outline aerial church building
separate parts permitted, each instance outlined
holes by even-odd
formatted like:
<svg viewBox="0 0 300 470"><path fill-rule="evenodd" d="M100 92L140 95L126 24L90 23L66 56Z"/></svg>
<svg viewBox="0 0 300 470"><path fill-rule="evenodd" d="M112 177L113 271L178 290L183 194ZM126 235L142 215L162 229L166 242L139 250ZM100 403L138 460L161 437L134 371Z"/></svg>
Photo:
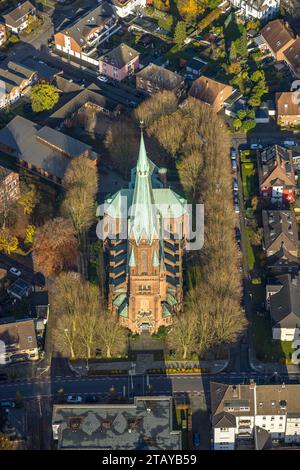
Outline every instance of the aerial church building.
<svg viewBox="0 0 300 470"><path fill-rule="evenodd" d="M186 219L186 201L173 191L166 187L166 169L157 167L147 156L144 142L143 133L141 133L140 148L136 167L131 172L131 179L128 189L121 189L105 201L103 219L105 246L109 253L109 308L117 313L122 325L137 333L147 330L151 333L157 332L158 328L163 325L167 326L172 323L172 315L181 309L183 293L182 277L185 242L184 237L184 226Z"/></svg>

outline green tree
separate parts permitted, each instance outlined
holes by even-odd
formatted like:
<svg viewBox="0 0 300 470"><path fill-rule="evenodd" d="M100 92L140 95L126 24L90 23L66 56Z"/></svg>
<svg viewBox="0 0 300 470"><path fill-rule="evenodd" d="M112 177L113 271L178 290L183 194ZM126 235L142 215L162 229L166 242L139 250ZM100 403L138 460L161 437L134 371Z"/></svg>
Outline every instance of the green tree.
<svg viewBox="0 0 300 470"><path fill-rule="evenodd" d="M253 107L259 107L261 104L261 98L257 95L255 94L251 96L248 101L248 104Z"/></svg>
<svg viewBox="0 0 300 470"><path fill-rule="evenodd" d="M183 21L179 21L176 26L174 36L174 40L177 45L182 46L187 36L186 29L186 23Z"/></svg>
<svg viewBox="0 0 300 470"><path fill-rule="evenodd" d="M33 212L33 210L40 199L40 196L36 187L34 184L30 184L26 185L24 184L21 188L21 194L17 201L18 203L23 209L24 214L29 215Z"/></svg>
<svg viewBox="0 0 300 470"><path fill-rule="evenodd" d="M255 120L245 120L242 124L242 128L246 133L255 128L256 127L256 123Z"/></svg>
<svg viewBox="0 0 300 470"><path fill-rule="evenodd" d="M33 243L36 232L36 227L33 225L31 224L30 223L26 229L25 236L25 243L30 244L32 244Z"/></svg>
<svg viewBox="0 0 300 470"><path fill-rule="evenodd" d="M239 118L235 118L233 121L233 125L236 130L239 130L242 126L242 122Z"/></svg>
<svg viewBox="0 0 300 470"><path fill-rule="evenodd" d="M7 228L4 228L0 229L0 249L9 255L17 250L19 246L18 238L10 233L10 230Z"/></svg>
<svg viewBox="0 0 300 470"><path fill-rule="evenodd" d="M58 103L59 99L59 95L58 90L55 86L44 83L40 83L33 86L31 92L31 104L33 112L40 112L53 109L54 106Z"/></svg>
<svg viewBox="0 0 300 470"><path fill-rule="evenodd" d="M232 42L230 49L230 52L229 57L230 63L232 63L236 61L237 57L237 52L235 44L235 42Z"/></svg>

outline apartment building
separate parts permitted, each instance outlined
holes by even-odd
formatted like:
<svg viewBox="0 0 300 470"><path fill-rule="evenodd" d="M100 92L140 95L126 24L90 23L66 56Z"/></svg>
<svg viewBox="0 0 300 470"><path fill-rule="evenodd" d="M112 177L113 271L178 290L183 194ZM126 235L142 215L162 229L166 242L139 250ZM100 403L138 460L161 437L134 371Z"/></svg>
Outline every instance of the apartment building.
<svg viewBox="0 0 300 470"><path fill-rule="evenodd" d="M280 4L280 0L230 0L231 4L236 8L239 9L238 14L247 19L256 18L261 20L265 20L272 19L279 12Z"/></svg>
<svg viewBox="0 0 300 470"><path fill-rule="evenodd" d="M191 87L189 91L189 95L194 98L199 100L211 107L215 112L219 112L224 106L224 102L233 94L234 90L231 86L217 81L203 75L197 79L193 82Z"/></svg>
<svg viewBox="0 0 300 470"><path fill-rule="evenodd" d="M18 100L32 84L36 82L37 78L37 74L36 71L17 62L9 61L5 68L0 68L0 109L8 106Z"/></svg>
<svg viewBox="0 0 300 470"><path fill-rule="evenodd" d="M255 450L265 450L279 446L283 447L300 443L300 385L257 385L253 380L248 384L231 385L220 383L210 382L213 441L214 450L240 450L244 449Z"/></svg>
<svg viewBox="0 0 300 470"><path fill-rule="evenodd" d="M134 74L139 66L139 52L138 52L124 43L123 43L118 46L104 55L99 59L99 73L109 77L115 80L120 81Z"/></svg>
<svg viewBox="0 0 300 470"><path fill-rule="evenodd" d="M285 57L284 53L294 42L297 36L288 23L283 20L278 19L269 22L262 29L260 34L263 42L261 48L270 51L271 55L278 61L284 61Z"/></svg>
<svg viewBox="0 0 300 470"><path fill-rule="evenodd" d="M268 199L272 205L279 206L294 202L295 199L294 194L296 186L295 175L293 166L292 153L289 149L277 145L273 145L258 152L258 173L260 192L263 198Z"/></svg>
<svg viewBox="0 0 300 470"><path fill-rule="evenodd" d="M294 276L290 274L283 274L270 279L266 287L266 305L270 313L272 324L272 335L274 340L287 341L293 341L300 338L300 280L299 276Z"/></svg>
<svg viewBox="0 0 300 470"><path fill-rule="evenodd" d="M131 14L133 14L136 10L147 7L146 6L147 2L146 0L112 0L112 4L114 8L116 13L119 17L124 18Z"/></svg>
<svg viewBox="0 0 300 470"><path fill-rule="evenodd" d="M165 68L152 63L151 62L148 66L144 67L141 71L136 74L136 88L145 92L150 95L163 91L172 91L179 98L185 91L186 87L184 78L180 75L172 71Z"/></svg>
<svg viewBox="0 0 300 470"><path fill-rule="evenodd" d="M277 122L279 126L283 127L296 126L300 125L300 102L297 102L298 97L292 92L281 92L276 94L276 112Z"/></svg>
<svg viewBox="0 0 300 470"><path fill-rule="evenodd" d="M28 22L28 17L31 16L36 17L36 9L34 5L29 1L22 2L24 3L19 3L18 6L7 13L2 15L2 18L7 28L13 33L17 34L24 30L27 26Z"/></svg>
<svg viewBox="0 0 300 470"><path fill-rule="evenodd" d="M18 173L12 171L0 166L0 212L3 207L7 204L11 203L17 199L20 193L19 177Z"/></svg>
<svg viewBox="0 0 300 470"><path fill-rule="evenodd" d="M264 239L263 247L266 253L268 271L273 274L293 273L296 274L299 268L298 249L299 245L298 230L298 224L294 212L289 210L262 210L263 231Z"/></svg>
<svg viewBox="0 0 300 470"><path fill-rule="evenodd" d="M104 1L94 9L62 31L57 32L54 36L55 46L58 50L74 56L85 61L87 61L98 66L97 47L100 45L121 28L117 23L115 12L111 4L106 1Z"/></svg>
<svg viewBox="0 0 300 470"><path fill-rule="evenodd" d="M30 319L30 320L19 321L10 323L0 324L0 339L1 343L0 356L0 364L8 364L13 362L26 361L28 360L33 361L37 360L39 357L34 321Z"/></svg>

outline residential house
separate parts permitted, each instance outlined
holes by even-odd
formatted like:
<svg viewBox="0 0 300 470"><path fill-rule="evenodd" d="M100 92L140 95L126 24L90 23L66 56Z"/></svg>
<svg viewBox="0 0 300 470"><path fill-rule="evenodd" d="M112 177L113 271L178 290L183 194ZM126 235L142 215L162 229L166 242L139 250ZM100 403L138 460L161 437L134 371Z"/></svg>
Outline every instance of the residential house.
<svg viewBox="0 0 300 470"><path fill-rule="evenodd" d="M118 116L120 113L121 107L119 103L102 95L100 88L96 84L92 84L84 89L83 90L80 86L76 93L71 93L73 97L69 101L54 112L50 117L48 121L51 127L55 127L60 129L64 126L69 127L73 127L78 121L77 119L80 113L83 117L91 112L102 113L106 116L112 118Z"/></svg>
<svg viewBox="0 0 300 470"><path fill-rule="evenodd" d="M84 16L66 28L54 35L55 46L58 50L74 56L95 65L98 65L97 47L118 31L120 27L117 23L116 17L112 5L106 1L104 1L96 8L89 12ZM96 52L96 57L93 56L94 52Z"/></svg>
<svg viewBox="0 0 300 470"><path fill-rule="evenodd" d="M7 32L6 25L1 23L0 24L0 46L2 46L7 40Z"/></svg>
<svg viewBox="0 0 300 470"><path fill-rule="evenodd" d="M137 9L144 8L146 7L147 1L145 0L112 0L112 4L115 10L115 11L119 17L124 18L131 14L133 14Z"/></svg>
<svg viewBox="0 0 300 470"><path fill-rule="evenodd" d="M298 275L294 276L290 274L283 274L270 279L266 287L266 305L270 312L270 316L272 321L272 335L274 340L289 341L293 341L296 339L300 339L300 279Z"/></svg>
<svg viewBox="0 0 300 470"><path fill-rule="evenodd" d="M0 340L1 344L0 355L0 364L7 364L15 362L24 361L28 360L33 361L38 360L39 356L34 323L32 319L20 321L10 323L0 324Z"/></svg>
<svg viewBox="0 0 300 470"><path fill-rule="evenodd" d="M136 89L144 91L150 95L163 91L173 91L178 98L185 92L185 82L184 78L180 75L163 67L151 63L136 74Z"/></svg>
<svg viewBox="0 0 300 470"><path fill-rule="evenodd" d="M181 431L173 430L173 398L169 396L136 396L131 404L72 404L53 405L52 426L53 438L59 450L72 450L76 449L85 450L109 449L120 450L181 450Z"/></svg>
<svg viewBox="0 0 300 470"><path fill-rule="evenodd" d="M120 81L134 74L134 72L138 69L139 65L139 52L130 47L126 44L123 43L118 46L109 52L102 56L99 60L99 72L104 75L116 80Z"/></svg>
<svg viewBox="0 0 300 470"><path fill-rule="evenodd" d="M22 65L36 72L38 81L44 81L42 82L52 83L56 80L57 76L59 76L63 74L63 73L62 69L58 68L54 68L45 63L33 58L34 57L27 57L22 61Z"/></svg>
<svg viewBox="0 0 300 470"><path fill-rule="evenodd" d="M292 44L291 46L287 48L284 52L284 59L285 61L288 65L292 73L296 78L300 78L300 37L298 37Z"/></svg>
<svg viewBox="0 0 300 470"><path fill-rule="evenodd" d="M192 85L189 91L189 95L194 98L199 100L208 105L212 107L215 112L219 112L224 107L224 103L232 94L234 90L230 85L227 85L207 77L203 75L192 83Z"/></svg>
<svg viewBox="0 0 300 470"><path fill-rule="evenodd" d="M297 101L298 95L293 92L281 92L276 94L276 117L278 125L283 127L290 126L296 126L300 125L300 100Z"/></svg>
<svg viewBox="0 0 300 470"><path fill-rule="evenodd" d="M19 196L20 192L19 177L18 173L0 166L0 212L3 207L8 203L15 201Z"/></svg>
<svg viewBox="0 0 300 470"><path fill-rule="evenodd" d="M280 0L229 0L234 7L239 9L239 14L243 17L247 19L256 18L262 20L268 20L273 18L279 12L280 4Z"/></svg>
<svg viewBox="0 0 300 470"><path fill-rule="evenodd" d="M261 33L261 37L264 43L261 45L262 49L269 50L273 57L278 61L282 61L286 60L284 53L294 42L296 38L296 35L288 23L283 20L278 19L269 22L262 28Z"/></svg>
<svg viewBox="0 0 300 470"><path fill-rule="evenodd" d="M20 116L16 116L5 127L0 130L0 150L13 158L18 164L43 177L59 183L63 177L70 162L73 158L77 158L81 156L87 156L96 165L98 155L93 151L92 147L80 141L47 126L41 126Z"/></svg>
<svg viewBox="0 0 300 470"><path fill-rule="evenodd" d="M210 387L213 439L214 450L266 450L274 448L279 445L283 448L293 444L299 444L300 440L300 386L295 384L257 385L252 379L249 384L241 384L233 385L211 382Z"/></svg>
<svg viewBox="0 0 300 470"><path fill-rule="evenodd" d="M36 17L36 7L28 0L23 3L19 3L18 6L7 13L2 15L4 21L7 28L12 32L17 34L24 30L27 26L28 22L28 17L31 16Z"/></svg>
<svg viewBox="0 0 300 470"><path fill-rule="evenodd" d="M18 100L25 92L37 79L37 75L36 71L21 64L13 61L9 61L6 68L0 68L0 108L6 107Z"/></svg>
<svg viewBox="0 0 300 470"><path fill-rule="evenodd" d="M296 186L295 176L292 157L292 151L278 145L273 145L258 152L258 172L260 192L263 198L269 198L271 203L277 205L285 204L295 202L294 193Z"/></svg>
<svg viewBox="0 0 300 470"><path fill-rule="evenodd" d="M273 274L290 273L296 274L299 270L298 247L299 249L298 230L298 225L293 211L287 210L263 210L262 213L263 228L264 234L264 249L266 253L268 270Z"/></svg>
<svg viewBox="0 0 300 470"><path fill-rule="evenodd" d="M190 77L190 75L195 79L201 76L202 70L207 64L205 61L197 57L193 57L193 58L189 60L186 64L186 72Z"/></svg>

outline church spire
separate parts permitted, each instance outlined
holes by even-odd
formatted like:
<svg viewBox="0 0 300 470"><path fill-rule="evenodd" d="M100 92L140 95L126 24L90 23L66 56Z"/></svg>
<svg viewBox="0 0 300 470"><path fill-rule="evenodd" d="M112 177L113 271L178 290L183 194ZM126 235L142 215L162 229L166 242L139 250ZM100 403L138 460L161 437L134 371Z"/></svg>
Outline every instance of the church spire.
<svg viewBox="0 0 300 470"><path fill-rule="evenodd" d="M147 155L142 130L141 132L140 147L136 170L136 175L132 205L130 213L129 236L133 236L138 245L141 239L145 239L151 244L156 232L156 224L155 209L151 177L151 167Z"/></svg>

